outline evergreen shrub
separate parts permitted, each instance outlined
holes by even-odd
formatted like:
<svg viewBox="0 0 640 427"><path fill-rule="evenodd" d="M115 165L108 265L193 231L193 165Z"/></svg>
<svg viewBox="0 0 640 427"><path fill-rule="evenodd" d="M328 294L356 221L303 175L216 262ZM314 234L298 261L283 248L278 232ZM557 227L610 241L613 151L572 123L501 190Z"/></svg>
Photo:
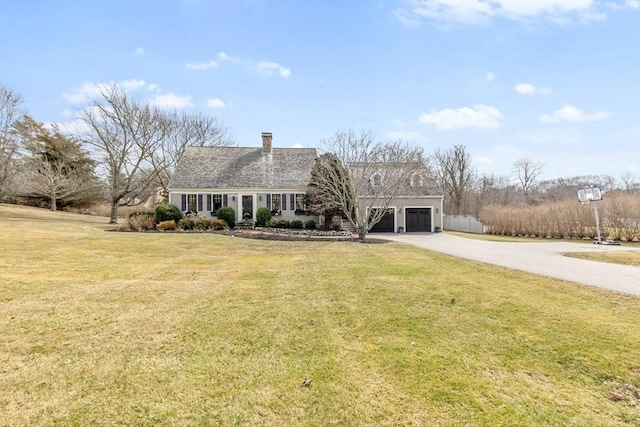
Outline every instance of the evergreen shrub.
<svg viewBox="0 0 640 427"><path fill-rule="evenodd" d="M266 207L259 207L256 213L256 222L258 226L265 226L268 221L271 220L272 215L270 209Z"/></svg>
<svg viewBox="0 0 640 427"><path fill-rule="evenodd" d="M184 230L193 230L195 224L193 219L189 218L184 218L180 220L178 224L181 229Z"/></svg>
<svg viewBox="0 0 640 427"><path fill-rule="evenodd" d="M200 219L196 219L194 224L194 228L198 230L207 230L210 226L210 222L208 219L204 218L198 218Z"/></svg>
<svg viewBox="0 0 640 427"><path fill-rule="evenodd" d="M236 214L234 209L230 207L222 207L217 210L216 214L217 218L224 220L228 225L231 229L235 227L235 222Z"/></svg>
<svg viewBox="0 0 640 427"><path fill-rule="evenodd" d="M274 220L275 219L271 219L266 222L265 226L271 228L276 228L278 224L278 221Z"/></svg>
<svg viewBox="0 0 640 427"><path fill-rule="evenodd" d="M161 203L156 207L155 214L155 220L158 224L164 221L172 220L177 224L183 217L182 213L178 207L174 205L167 203Z"/></svg>

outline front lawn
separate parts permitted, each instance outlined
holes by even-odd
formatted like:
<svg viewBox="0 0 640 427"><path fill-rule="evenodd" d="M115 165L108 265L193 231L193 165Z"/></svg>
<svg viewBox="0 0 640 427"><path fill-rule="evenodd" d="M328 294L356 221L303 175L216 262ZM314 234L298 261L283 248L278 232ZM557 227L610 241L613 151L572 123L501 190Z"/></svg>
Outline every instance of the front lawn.
<svg viewBox="0 0 640 427"><path fill-rule="evenodd" d="M278 242L208 234L108 232L107 219L4 205L0 205L0 425L503 425L608 426L640 424L640 298L459 259L395 243L367 245L350 242Z"/></svg>

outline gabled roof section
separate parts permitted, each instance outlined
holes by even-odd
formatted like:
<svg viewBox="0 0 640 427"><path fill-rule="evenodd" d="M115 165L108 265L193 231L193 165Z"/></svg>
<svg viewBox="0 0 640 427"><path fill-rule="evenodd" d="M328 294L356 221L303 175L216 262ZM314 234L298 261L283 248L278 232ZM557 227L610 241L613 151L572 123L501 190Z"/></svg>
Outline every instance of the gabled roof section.
<svg viewBox="0 0 640 427"><path fill-rule="evenodd" d="M317 155L315 148L274 148L268 153L263 153L263 148L241 147L189 147L182 156L170 181L169 188L269 188L277 189L282 188L305 188L309 182L312 168Z"/></svg>
<svg viewBox="0 0 640 427"><path fill-rule="evenodd" d="M379 176L381 187L385 186L385 174L396 169L405 171L406 177L399 187L398 196L410 196L441 195L442 191L433 175L425 165L420 162L400 163L361 163L356 162L348 164L348 167L355 178L356 183L368 188L365 190L360 190L364 193L371 192L372 187L375 186L373 182L375 176ZM413 179L416 174L420 175L419 185L414 185Z"/></svg>

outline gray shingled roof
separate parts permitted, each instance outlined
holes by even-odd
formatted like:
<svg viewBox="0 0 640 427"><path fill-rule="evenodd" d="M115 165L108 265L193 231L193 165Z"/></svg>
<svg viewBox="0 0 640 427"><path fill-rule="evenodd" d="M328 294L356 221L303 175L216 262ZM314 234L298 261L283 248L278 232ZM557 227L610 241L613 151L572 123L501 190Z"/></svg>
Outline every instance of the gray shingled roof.
<svg viewBox="0 0 640 427"><path fill-rule="evenodd" d="M169 188L269 188L277 189L282 188L305 188L309 182L311 171L317 154L315 148L273 148L271 153L263 153L262 147L258 148L242 147L188 147L182 157L170 181Z"/></svg>

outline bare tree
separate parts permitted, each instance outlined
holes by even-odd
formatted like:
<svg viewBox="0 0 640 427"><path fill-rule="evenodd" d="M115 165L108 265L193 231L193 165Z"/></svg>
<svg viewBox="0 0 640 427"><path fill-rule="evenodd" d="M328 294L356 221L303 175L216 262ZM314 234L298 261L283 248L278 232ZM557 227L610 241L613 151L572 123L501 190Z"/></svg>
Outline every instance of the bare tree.
<svg viewBox="0 0 640 427"><path fill-rule="evenodd" d="M227 128L220 123L215 117L202 115L192 115L172 113L164 113L164 121L167 127L167 131L162 144L155 148L150 154L150 162L157 175L158 183L166 197L168 193L168 184L177 164L188 146L231 146L235 143Z"/></svg>
<svg viewBox="0 0 640 427"><path fill-rule="evenodd" d="M12 179L18 171L17 165L21 154L21 147L20 140L15 133L14 124L20 120L24 114L19 107L21 103L21 97L0 84L0 200L2 200L11 184Z"/></svg>
<svg viewBox="0 0 640 427"><path fill-rule="evenodd" d="M57 203L60 199L82 193L95 188L95 184L87 180L80 171L66 168L66 164L61 160L56 160L51 162L40 159L33 158L25 164L24 168L18 175L22 188L26 193L45 197L49 199L50 203L50 209L54 212L57 208Z"/></svg>
<svg viewBox="0 0 640 427"><path fill-rule="evenodd" d="M473 187L476 176L476 169L472 162L472 157L464 145L456 145L447 151L438 150L431 156L435 167L435 171L440 184L444 191L446 196L450 201L451 214L457 215L465 213L466 196Z"/></svg>
<svg viewBox="0 0 640 427"><path fill-rule="evenodd" d="M528 159L520 159L514 163L514 174L522 190L526 203L530 203L530 197L537 178L543 171L543 165Z"/></svg>
<svg viewBox="0 0 640 427"><path fill-rule="evenodd" d="M80 117L88 129L83 138L98 158L98 162L104 173L111 210L110 215L110 223L117 223L119 206L136 205L144 202L154 190L157 175L150 162L151 154L161 147L164 139L169 132L170 124L158 109L131 98L122 90L114 84L104 90L101 97L93 100L90 106L81 112Z"/></svg>
<svg viewBox="0 0 640 427"><path fill-rule="evenodd" d="M618 187L623 190L628 191L636 190L640 189L640 184L636 178L631 172L627 171L620 175Z"/></svg>
<svg viewBox="0 0 640 427"><path fill-rule="evenodd" d="M358 134L352 130L345 132L338 132L330 139L323 141L323 150L326 154L319 157L312 173L309 192L315 202L315 210L339 210L354 227L360 240L364 240L372 227L381 220L389 207L408 185L409 180L413 173L426 170L422 150L401 141L378 143L371 132L363 131Z"/></svg>

